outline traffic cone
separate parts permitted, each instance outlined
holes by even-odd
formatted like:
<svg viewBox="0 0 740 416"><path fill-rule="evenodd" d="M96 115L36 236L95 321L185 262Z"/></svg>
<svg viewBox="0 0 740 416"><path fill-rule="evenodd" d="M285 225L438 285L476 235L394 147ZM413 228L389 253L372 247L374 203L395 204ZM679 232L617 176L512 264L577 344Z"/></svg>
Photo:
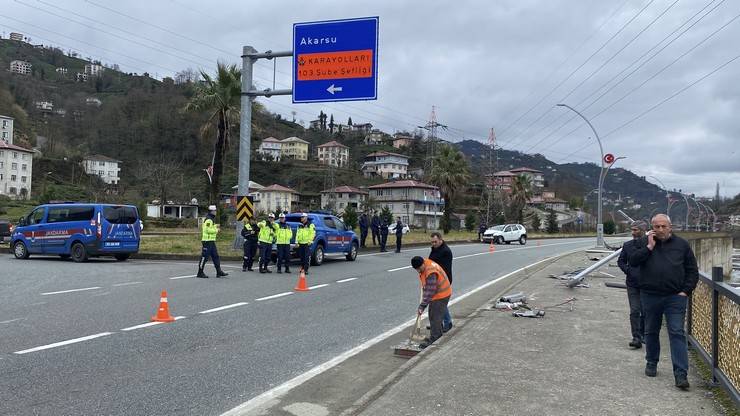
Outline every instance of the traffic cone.
<svg viewBox="0 0 740 416"><path fill-rule="evenodd" d="M493 242L492 240L489 246L489 252L492 253L495 251L495 247Z"/></svg>
<svg viewBox="0 0 740 416"><path fill-rule="evenodd" d="M156 315L151 318L151 321L156 322L173 322L176 320L170 314L168 304L167 294L164 289L161 293L160 304L158 309Z"/></svg>
<svg viewBox="0 0 740 416"><path fill-rule="evenodd" d="M305 273L303 269L301 267L299 275L299 279L295 288L293 289L296 291L309 291L309 290L307 286Z"/></svg>

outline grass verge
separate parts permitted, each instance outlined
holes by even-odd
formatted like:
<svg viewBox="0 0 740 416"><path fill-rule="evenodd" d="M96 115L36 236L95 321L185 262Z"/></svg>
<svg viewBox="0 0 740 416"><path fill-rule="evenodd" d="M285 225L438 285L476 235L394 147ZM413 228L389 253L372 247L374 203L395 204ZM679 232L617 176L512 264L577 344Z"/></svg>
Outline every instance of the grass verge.
<svg viewBox="0 0 740 416"><path fill-rule="evenodd" d="M704 383L698 387L710 394L721 415L728 416L740 416L740 409L738 409L730 396L721 386L711 386L712 374L711 369L693 348L689 348L690 357L698 374L702 379Z"/></svg>

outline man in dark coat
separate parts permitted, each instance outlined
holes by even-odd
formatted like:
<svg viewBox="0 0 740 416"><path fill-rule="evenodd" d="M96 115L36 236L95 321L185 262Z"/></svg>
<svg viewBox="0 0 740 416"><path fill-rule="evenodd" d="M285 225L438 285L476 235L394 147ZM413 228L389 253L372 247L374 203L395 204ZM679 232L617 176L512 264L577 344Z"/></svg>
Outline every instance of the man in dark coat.
<svg viewBox="0 0 740 416"><path fill-rule="evenodd" d="M676 388L689 389L687 376L689 363L687 342L684 327L688 299L698 282L698 269L695 256L688 242L680 237L673 235L670 218L664 214L658 214L651 219L652 230L647 233L646 237L636 241L636 249L631 255L629 261L631 267L639 267L639 285L642 310L645 316L646 375L654 378L657 374L657 367L660 356L660 344L659 335L664 315L667 328Z"/></svg>
<svg viewBox="0 0 740 416"><path fill-rule="evenodd" d="M385 218L380 220L379 232L379 236L380 252L387 252L386 247L387 239L389 231L388 228L388 223Z"/></svg>
<svg viewBox="0 0 740 416"><path fill-rule="evenodd" d="M396 253L400 253L401 251L402 239L404 224L402 222L400 216L397 220L395 227L396 243Z"/></svg>
<svg viewBox="0 0 740 416"><path fill-rule="evenodd" d="M644 318L640 300L639 277L639 268L629 266L629 258L635 250L636 241L643 237L647 228L647 222L641 221L634 221L631 225L631 231L633 240L625 242L622 246L622 250L618 259L618 265L625 274L630 314L629 316L630 320L632 339L628 346L637 349L641 348L644 341Z"/></svg>
<svg viewBox="0 0 740 416"><path fill-rule="evenodd" d="M366 241L368 233L369 224L369 220L367 215L364 211L360 216L359 220L360 236L360 247L366 247Z"/></svg>
<svg viewBox="0 0 740 416"><path fill-rule="evenodd" d="M431 243L432 247L428 258L442 267L446 274L451 286L453 281L452 274L452 267L453 255L450 248L444 241L441 234L438 232L431 232ZM453 325L451 315L447 306L445 310L442 324L443 328L443 332L449 331Z"/></svg>
<svg viewBox="0 0 740 416"><path fill-rule="evenodd" d="M371 228L373 244L375 245L379 245L381 240L380 239L380 233L381 221L377 213L378 212L373 212L373 215L371 219Z"/></svg>

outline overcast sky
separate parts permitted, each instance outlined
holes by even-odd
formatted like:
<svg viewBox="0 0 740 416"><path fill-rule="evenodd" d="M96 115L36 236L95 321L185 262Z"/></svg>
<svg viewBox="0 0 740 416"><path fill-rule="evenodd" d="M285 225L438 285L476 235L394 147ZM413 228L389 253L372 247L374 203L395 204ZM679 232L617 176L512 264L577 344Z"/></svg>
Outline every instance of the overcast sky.
<svg viewBox="0 0 740 416"><path fill-rule="evenodd" d="M727 63L740 55L740 3L736 0L672 0L554 1L514 0L453 2L447 1L253 1L133 0L122 2L99 0L4 0L0 24L5 39L10 31L21 31L36 44L54 45L109 64L117 63L125 72L147 72L161 79L187 67L212 71L217 60L239 64L242 45L253 45L258 51L292 49L292 23L379 15L380 23L378 100L321 104L292 104L290 96L258 99L271 110L307 123L322 110L344 124L350 115L354 123L369 122L390 133L426 124L434 105L438 121L450 127L439 135L450 141L473 139L485 142L493 126L500 146L530 153L541 153L557 163L599 161L599 148L589 127L566 108L553 106L560 101L572 106L589 118L601 136L605 152L627 157L617 163L639 175L655 176L668 187L713 197L717 181L724 197L740 194L740 59ZM260 89L272 87L273 61L260 61L255 71L255 84ZM276 88L291 88L291 66L288 57L277 62Z"/></svg>

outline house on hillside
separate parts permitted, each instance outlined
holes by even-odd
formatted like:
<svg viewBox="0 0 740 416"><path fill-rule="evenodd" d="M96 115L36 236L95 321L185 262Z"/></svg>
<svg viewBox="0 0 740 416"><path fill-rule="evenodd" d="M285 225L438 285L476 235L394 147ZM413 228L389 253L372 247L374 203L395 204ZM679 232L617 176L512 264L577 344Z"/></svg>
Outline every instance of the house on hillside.
<svg viewBox="0 0 740 416"><path fill-rule="evenodd" d="M86 64L84 67L84 74L93 77L101 75L104 70L104 66L97 64Z"/></svg>
<svg viewBox="0 0 740 416"><path fill-rule="evenodd" d="M166 204L161 204L157 202L147 203L146 206L146 216L154 218L166 218L187 219L185 218L197 219L198 215L198 205L196 204L173 203L169 200Z"/></svg>
<svg viewBox="0 0 740 416"><path fill-rule="evenodd" d="M371 199L375 201L379 209L387 205L394 218L400 217L403 222L412 226L435 229L439 228L439 221L443 215L444 203L438 187L413 180L401 180L368 187Z"/></svg>
<svg viewBox="0 0 740 416"><path fill-rule="evenodd" d="M99 176L106 184L117 185L120 180L120 167L121 161L99 154L85 156L82 160L82 164L84 169L87 174Z"/></svg>
<svg viewBox="0 0 740 416"><path fill-rule="evenodd" d="M407 156L395 153L381 151L371 153L365 156L361 171L365 177L381 177L385 179L402 179L407 177L408 173L408 163L409 157Z"/></svg>
<svg viewBox="0 0 740 416"><path fill-rule="evenodd" d="M13 144L13 132L14 118L2 115L0 115L0 140L9 144Z"/></svg>
<svg viewBox="0 0 740 416"><path fill-rule="evenodd" d="M370 132L372 129L373 125L370 123L364 123L360 124L353 124L352 126L352 130L357 132L366 133Z"/></svg>
<svg viewBox="0 0 740 416"><path fill-rule="evenodd" d="M289 158L299 160L308 160L309 150L309 142L308 142L297 137L290 137L281 141L281 158Z"/></svg>
<svg viewBox="0 0 740 416"><path fill-rule="evenodd" d="M352 207L357 210L364 209L366 206L369 192L350 186L341 186L334 188L321 191L321 209L333 209L340 213L342 213L346 207Z"/></svg>
<svg viewBox="0 0 740 416"><path fill-rule="evenodd" d="M14 60L10 62L10 67L9 69L11 73L15 73L25 75L27 75L31 73L32 64L26 61L20 60Z"/></svg>
<svg viewBox="0 0 740 416"><path fill-rule="evenodd" d="M15 32L11 32L9 35L9 39L11 40L23 42L24 40L24 35L21 33Z"/></svg>
<svg viewBox="0 0 740 416"><path fill-rule="evenodd" d="M505 191L507 193L511 192L513 182L515 177L519 175L524 175L530 178L533 188L533 192L544 187L544 176L542 172L537 170L525 167L521 167L519 168L511 169L494 173L492 178L489 177L488 181L489 187Z"/></svg>
<svg viewBox="0 0 740 416"><path fill-rule="evenodd" d="M337 167L345 167L348 165L349 157L349 147L335 141L331 141L318 146L317 147L317 156L320 163Z"/></svg>
<svg viewBox="0 0 740 416"><path fill-rule="evenodd" d="M365 135L364 142L367 145L378 145L383 144L386 139L386 133L376 129L369 132Z"/></svg>
<svg viewBox="0 0 740 416"><path fill-rule="evenodd" d="M280 161L282 152L282 145L281 141L273 137L269 137L264 139L256 151L264 156L269 156L272 160L276 161Z"/></svg>
<svg viewBox="0 0 740 416"><path fill-rule="evenodd" d="M3 140L0 140L0 195L4 195L14 199L30 199L31 192L33 151L14 145Z"/></svg>
<svg viewBox="0 0 740 416"><path fill-rule="evenodd" d="M256 193L259 201L255 203L255 211L275 212L277 210L292 212L299 205L299 194L296 190L277 184L273 184L262 189Z"/></svg>
<svg viewBox="0 0 740 416"><path fill-rule="evenodd" d="M413 143L413 138L410 134L406 133L395 133L392 140L393 146L395 148L409 147Z"/></svg>

